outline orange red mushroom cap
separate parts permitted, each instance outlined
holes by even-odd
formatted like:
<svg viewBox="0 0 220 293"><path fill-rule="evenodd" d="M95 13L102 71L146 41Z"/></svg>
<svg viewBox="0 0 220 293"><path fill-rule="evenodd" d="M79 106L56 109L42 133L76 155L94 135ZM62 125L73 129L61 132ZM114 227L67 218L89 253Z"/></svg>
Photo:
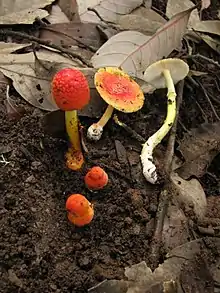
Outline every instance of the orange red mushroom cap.
<svg viewBox="0 0 220 293"><path fill-rule="evenodd" d="M108 181L108 176L106 172L100 167L98 166L94 166L96 167L93 167L89 170L84 178L85 184L88 188L88 189L93 190L97 190L101 189L105 186L107 185Z"/></svg>
<svg viewBox="0 0 220 293"><path fill-rule="evenodd" d="M52 81L52 95L57 105L60 109L65 111L80 110L89 103L90 97L90 91L87 79L82 72L77 69L73 68L64 68L55 74Z"/></svg>
<svg viewBox="0 0 220 293"><path fill-rule="evenodd" d="M89 224L92 220L94 215L94 210L92 205L83 195L79 194L73 194L68 197L68 198L66 202L66 208L68 215L67 215L70 222L79 227Z"/></svg>
<svg viewBox="0 0 220 293"><path fill-rule="evenodd" d="M104 67L106 68L101 68L96 72L95 77L95 85L97 90L106 103L110 105L116 109L123 112L130 113L137 111L143 107L144 101L144 95L139 85L127 74L122 70L118 68L114 67Z"/></svg>

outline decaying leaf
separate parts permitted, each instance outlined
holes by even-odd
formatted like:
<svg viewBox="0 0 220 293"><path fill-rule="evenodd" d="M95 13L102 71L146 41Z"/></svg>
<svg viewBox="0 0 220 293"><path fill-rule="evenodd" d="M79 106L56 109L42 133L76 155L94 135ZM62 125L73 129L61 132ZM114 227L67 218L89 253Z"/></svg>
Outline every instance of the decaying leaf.
<svg viewBox="0 0 220 293"><path fill-rule="evenodd" d="M219 36L220 36L220 21L218 20L212 20L208 21L202 21L198 22L193 25L193 29L200 32L206 33L215 34Z"/></svg>
<svg viewBox="0 0 220 293"><path fill-rule="evenodd" d="M151 8L152 4L152 0L144 0L144 3L143 3L145 7L150 8Z"/></svg>
<svg viewBox="0 0 220 293"><path fill-rule="evenodd" d="M185 160L185 162L177 171L182 178L187 179L194 175L194 176L199 177L203 176L206 171L207 167L209 166L213 159L218 153L220 149L220 122L211 124L207 123L202 125L198 128L191 130L190 133L185 134L183 139L178 148L182 154Z"/></svg>
<svg viewBox="0 0 220 293"><path fill-rule="evenodd" d="M220 54L220 38L218 37L214 38L208 35L201 33L199 33L199 35L204 42L208 45L214 50L218 53Z"/></svg>
<svg viewBox="0 0 220 293"><path fill-rule="evenodd" d="M61 9L59 5L52 5L49 16L46 17L47 21L51 24L64 23L68 23L69 21L68 17L66 15Z"/></svg>
<svg viewBox="0 0 220 293"><path fill-rule="evenodd" d="M162 235L163 247L165 252L167 252L175 248L176 247L185 243L189 240L190 236L188 224L188 220L181 208L177 205L171 204L169 204L163 223Z"/></svg>
<svg viewBox="0 0 220 293"><path fill-rule="evenodd" d="M201 3L202 3L201 10L207 9L211 4L211 0L202 0Z"/></svg>
<svg viewBox="0 0 220 293"><path fill-rule="evenodd" d="M121 1L115 0L92 0L88 1L82 0L78 0L79 9L79 13L81 21L85 22L87 22L85 21L98 23L100 20L97 15L93 12L91 11L87 11L88 8L91 8L98 12L99 15L106 21L117 23L118 19L119 16L128 14L136 8L140 6L143 2L142 0L119 0Z"/></svg>
<svg viewBox="0 0 220 293"><path fill-rule="evenodd" d="M213 270L213 266L216 267L220 260L220 239L216 237L207 237L189 242L175 248L166 255L167 259L154 270L154 272L148 267L145 261L139 263L125 269L125 278L121 280L106 280L102 282L94 287L89 289L89 293L144 293L178 293L182 292L183 287L185 292L190 292L191 288L194 288L195 292L203 292L210 293L214 292L214 282L213 277L210 272Z"/></svg>
<svg viewBox="0 0 220 293"><path fill-rule="evenodd" d="M48 12L42 9L49 5L55 0L34 0L30 1L22 0L3 0L1 1L0 2L0 24L30 24L34 22L36 18L37 17L42 18L47 16Z"/></svg>
<svg viewBox="0 0 220 293"><path fill-rule="evenodd" d="M81 44L85 44L85 46L91 46L94 50L98 50L98 48L105 42L101 38L98 30L96 24L90 23L68 22L70 23L61 23L49 25L46 28L42 28L41 31L40 38L44 40L49 40L53 43L58 45L69 46L84 46Z"/></svg>
<svg viewBox="0 0 220 293"><path fill-rule="evenodd" d="M79 19L78 9L78 5L77 4L78 0L58 0L56 2L68 18L71 21L78 21Z"/></svg>
<svg viewBox="0 0 220 293"><path fill-rule="evenodd" d="M174 173L172 173L170 177L171 177L171 181L173 185L174 190L176 191L174 195L176 199L180 204L182 207L183 205L187 212L191 206L194 216L198 219L203 219L205 215L206 211L207 204L206 197L205 193L201 185L197 179L192 179L188 181L181 178L178 174Z"/></svg>
<svg viewBox="0 0 220 293"><path fill-rule="evenodd" d="M36 72L36 68L35 59L33 53L28 53L26 54L18 54L2 55L0 66L0 71L2 71L4 75L13 80L13 85L19 94L28 102L34 106L41 109L51 111L58 109L53 101L50 94L50 83L52 78L51 74L51 70L48 71L48 74ZM75 61L68 59L57 53L52 51L42 50L37 53L38 58L43 62L50 63L52 70L52 67L57 65L63 68L69 66L80 67L80 64ZM84 73L87 77L90 85L94 87L93 78L94 73L94 69L80 68ZM89 76L93 76L90 79Z"/></svg>
<svg viewBox="0 0 220 293"><path fill-rule="evenodd" d="M192 1L188 0L183 0L185 1L179 0L168 0L166 10L166 15L170 18L174 16L176 14L181 12L182 11L192 8L194 5ZM197 9L195 10L191 13L188 24L188 28L190 28L194 26L197 22L201 22L200 21Z"/></svg>
<svg viewBox="0 0 220 293"><path fill-rule="evenodd" d="M143 79L143 71L152 63L168 55L176 48L180 45L183 36L185 32L189 17L191 12L194 8L192 8L176 15L168 22L163 26L151 37L146 36L141 33L134 31L128 31L122 32L114 36L105 43L96 53L92 58L92 65L96 68L111 66L121 67L130 75Z"/></svg>
<svg viewBox="0 0 220 293"><path fill-rule="evenodd" d="M9 54L16 51L17 50L24 48L28 46L30 46L30 44L24 44L10 43L0 42L0 54Z"/></svg>
<svg viewBox="0 0 220 293"><path fill-rule="evenodd" d="M140 6L142 7L139 7L134 10L129 14L133 15L137 15L152 21L157 22L163 24L165 24L167 21L159 14L153 10L149 8L147 8Z"/></svg>
<svg viewBox="0 0 220 293"><path fill-rule="evenodd" d="M134 30L142 33L146 35L151 35L155 33L162 25L166 23L166 20L161 17L161 16L151 9L149 9L142 7L138 7L140 8L135 9L131 14L120 16L119 17L118 23L122 29L127 30Z"/></svg>

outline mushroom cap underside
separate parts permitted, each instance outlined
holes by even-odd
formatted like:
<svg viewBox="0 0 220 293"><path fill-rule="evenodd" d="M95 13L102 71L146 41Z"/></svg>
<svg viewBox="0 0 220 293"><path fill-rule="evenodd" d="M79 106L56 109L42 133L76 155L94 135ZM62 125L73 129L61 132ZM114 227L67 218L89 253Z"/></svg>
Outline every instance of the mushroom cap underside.
<svg viewBox="0 0 220 293"><path fill-rule="evenodd" d="M174 83L175 84L184 79L187 75L189 71L189 67L187 63L180 59L176 58L167 58L169 59L164 59L156 62L149 66L145 71L144 75L144 79L145 81L153 86L158 89L161 88L165 88L167 87L165 77L164 79L163 71L168 69L170 73Z"/></svg>

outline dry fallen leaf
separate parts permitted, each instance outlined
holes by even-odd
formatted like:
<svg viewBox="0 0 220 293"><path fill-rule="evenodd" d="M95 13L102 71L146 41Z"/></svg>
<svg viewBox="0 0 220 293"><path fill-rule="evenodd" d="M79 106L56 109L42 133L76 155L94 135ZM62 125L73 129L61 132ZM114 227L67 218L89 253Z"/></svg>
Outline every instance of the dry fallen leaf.
<svg viewBox="0 0 220 293"><path fill-rule="evenodd" d="M208 74L208 72L204 72L193 70L189 70L188 76L191 76L189 77L194 76L198 77L203 76Z"/></svg>
<svg viewBox="0 0 220 293"><path fill-rule="evenodd" d="M49 25L45 28L41 28L40 38L44 40L50 40L54 44L61 45L65 47L68 46L77 46L75 45L82 46L83 43L87 46L91 46L94 50L98 50L98 48L105 42L102 40L96 25L97 24L91 23L68 22L70 23L61 23Z"/></svg>
<svg viewBox="0 0 220 293"><path fill-rule="evenodd" d="M110 66L122 67L129 75L143 79L143 72L149 65L165 56L167 56L176 48L180 45L183 36L185 32L189 17L191 12L194 8L192 8L176 15L156 32L152 37L146 36L141 33L134 31L127 31L119 33L108 40L96 53L92 58L92 63L95 68Z"/></svg>
<svg viewBox="0 0 220 293"><path fill-rule="evenodd" d="M79 7L79 13L81 21L86 22L93 22L97 23L101 21L100 20L97 15L93 12L86 9L91 8L98 12L99 15L106 21L117 23L119 16L128 14L136 8L140 6L143 2L142 0L119 0L121 1L115 0L86 0L88 1L82 0L77 0Z"/></svg>
<svg viewBox="0 0 220 293"><path fill-rule="evenodd" d="M201 10L207 9L211 4L211 0L202 0L201 3L202 3Z"/></svg>
<svg viewBox="0 0 220 293"><path fill-rule="evenodd" d="M59 5L52 5L49 16L46 17L47 21L51 24L64 23L68 23L69 21L68 17L66 15L61 9Z"/></svg>
<svg viewBox="0 0 220 293"><path fill-rule="evenodd" d="M168 0L166 10L166 15L170 18L172 17L176 14L181 12L182 11L192 8L194 5L191 0ZM192 27L194 24L200 21L199 15L197 10L195 10L191 13L188 24L188 28Z"/></svg>
<svg viewBox="0 0 220 293"><path fill-rule="evenodd" d="M220 21L218 20L212 20L208 21L201 21L195 24L194 23L193 29L200 32L206 33L215 34L219 36L220 36Z"/></svg>
<svg viewBox="0 0 220 293"><path fill-rule="evenodd" d="M178 174L174 173L172 173L170 177L171 179L171 184L173 185L174 195L173 195L182 207L183 205L187 212L188 211L190 206L191 206L197 219L201 219L205 216L207 203L205 193L200 183L197 179L185 180L181 178Z"/></svg>
<svg viewBox="0 0 220 293"><path fill-rule="evenodd" d="M56 2L68 18L71 21L79 21L78 7L77 2L79 1L75 0L58 0Z"/></svg>
<svg viewBox="0 0 220 293"><path fill-rule="evenodd" d="M214 38L208 35L201 33L199 33L199 35L204 42L208 45L214 50L218 53L220 54L220 38L218 37Z"/></svg>
<svg viewBox="0 0 220 293"><path fill-rule="evenodd" d="M24 44L10 43L0 42L0 54L9 54L16 51L17 50L24 48L31 45L32 44ZM0 63L1 61L1 60L0 58ZM1 58L1 55L0 57Z"/></svg>
<svg viewBox="0 0 220 293"><path fill-rule="evenodd" d="M1 0L0 3L0 24L31 24L35 21L36 17L42 18L46 17L49 13L45 10L41 10L56 0L34 0L30 1L22 0Z"/></svg>
<svg viewBox="0 0 220 293"><path fill-rule="evenodd" d="M25 54L17 54L1 55L0 68L4 75L13 80L13 85L17 92L28 102L34 106L41 109L51 111L58 109L53 100L50 94L50 83L52 76L50 76L50 70L46 76L45 72L41 72L41 77L37 71L36 73L36 68L35 59L33 53L29 53ZM51 51L43 50L37 53L38 58L43 62L52 66L58 66L67 67L69 66L80 67L80 64L75 61L68 59L57 53ZM93 76L89 80L91 86L91 82L94 88L93 82L94 69L80 68L86 76L90 75Z"/></svg>
<svg viewBox="0 0 220 293"><path fill-rule="evenodd" d="M193 176L200 177L204 175L208 166L209 166L213 159L218 153L220 150L220 122L211 124L207 123L202 125L198 128L190 130L190 133L186 133L178 148L185 160L185 162L177 171L182 178L187 179Z"/></svg>
<svg viewBox="0 0 220 293"><path fill-rule="evenodd" d="M147 265L145 261L133 265L125 268L125 275L124 279L118 280L106 280L96 285L88 290L89 293L144 293L178 293L183 292L182 288L184 288L184 292L193 292L189 289L194 288L196 292L204 292L209 293L214 292L214 282L213 277L210 273L214 265L215 274L219 272L216 269L216 264L219 264L220 246L220 239L217 237L204 237L206 238L197 239L176 247L167 254L164 262L159 265L153 272ZM214 253L214 261L213 263L213 253Z"/></svg>
<svg viewBox="0 0 220 293"><path fill-rule="evenodd" d="M151 9L149 9L142 7L138 7L140 8L135 9L131 14L125 15L119 17L118 23L123 30L133 30L138 31L146 35L151 35L155 33L162 25L166 23L166 20L161 17L161 16Z"/></svg>

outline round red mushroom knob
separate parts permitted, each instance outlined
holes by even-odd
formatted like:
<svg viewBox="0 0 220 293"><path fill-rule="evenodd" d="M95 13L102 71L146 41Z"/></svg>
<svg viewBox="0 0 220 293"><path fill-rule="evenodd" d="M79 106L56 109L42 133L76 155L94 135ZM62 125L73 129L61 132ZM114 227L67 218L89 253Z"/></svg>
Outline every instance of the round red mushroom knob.
<svg viewBox="0 0 220 293"><path fill-rule="evenodd" d="M87 172L87 173L84 179L85 181L86 186L91 190L98 190L103 188L107 185L108 181L108 177L107 173L100 167L96 166L92 168Z"/></svg>
<svg viewBox="0 0 220 293"><path fill-rule="evenodd" d="M71 194L73 195L69 196L66 202L66 209L68 214L67 215L70 222L79 227L81 227L88 224L92 221L94 214L94 210L92 205L83 195L79 194Z"/></svg>
<svg viewBox="0 0 220 293"><path fill-rule="evenodd" d="M62 110L66 111L79 110L88 104L90 99L90 91L87 79L83 73L77 69L73 68L65 68L56 73L53 79L52 84L52 94L58 107Z"/></svg>

